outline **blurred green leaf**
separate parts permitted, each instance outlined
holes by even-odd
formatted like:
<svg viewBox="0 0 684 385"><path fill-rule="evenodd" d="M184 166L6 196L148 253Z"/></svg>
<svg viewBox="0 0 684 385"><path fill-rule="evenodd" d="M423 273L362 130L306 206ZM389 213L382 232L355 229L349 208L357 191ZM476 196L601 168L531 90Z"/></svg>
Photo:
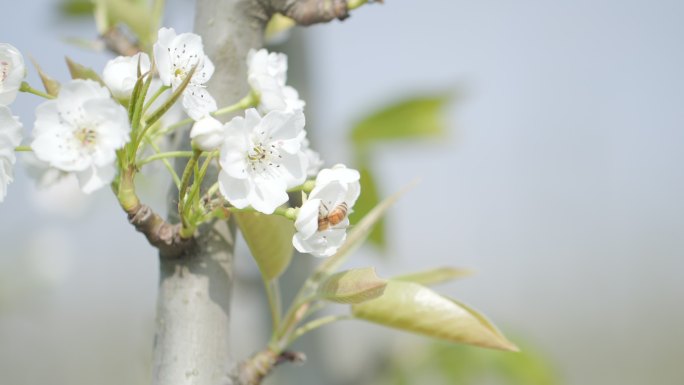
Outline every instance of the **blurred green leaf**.
<svg viewBox="0 0 684 385"><path fill-rule="evenodd" d="M472 270L460 268L446 267L438 268L399 276L392 278L392 280L399 281L411 282L427 286L433 285L451 280L457 279L469 276L473 274Z"/></svg>
<svg viewBox="0 0 684 385"><path fill-rule="evenodd" d="M548 358L538 352L528 344L523 344L523 348L519 354L503 354L492 351L468 349L460 346L441 344L434 344L431 348L429 354L425 359L425 366L418 364L423 370L434 371L438 372L447 379L449 384L468 384L477 383L479 379L490 378L494 375L502 380L501 383L511 385L557 385L562 383Z"/></svg>
<svg viewBox="0 0 684 385"><path fill-rule="evenodd" d="M429 97L409 99L390 106L371 115L359 122L351 131L351 138L356 145L364 145L375 142L385 142L393 140L403 140L419 138L426 138L442 136L446 131L446 127L441 110L445 104L449 101L449 97L442 95Z"/></svg>
<svg viewBox="0 0 684 385"><path fill-rule="evenodd" d="M364 268L360 269L353 269L338 273L330 276L318 287L317 294L320 298L334 302L341 303L354 304L364 302L378 297L382 295L387 284L386 280L382 279L377 276L374 268Z"/></svg>
<svg viewBox="0 0 684 385"><path fill-rule="evenodd" d="M96 0L96 12L95 16L102 34L111 27L121 23L127 25L140 41L145 45L150 45L156 37L156 31L152 31L155 24L151 9L146 1L132 0Z"/></svg>
<svg viewBox="0 0 684 385"><path fill-rule="evenodd" d="M502 350L517 351L517 347L505 338L485 317L474 310L456 301L446 298L427 288L415 283L398 281L389 281L383 295L378 298L352 306L352 313L354 317L383 325L448 341Z"/></svg>
<svg viewBox="0 0 684 385"><path fill-rule="evenodd" d="M354 210L350 216L350 223L355 224L368 214L380 201L380 196L375 179L366 163L358 164L358 169L360 173L360 183L362 187L360 196L354 206ZM368 238L371 243L381 248L386 247L385 228L385 223L382 217L373 228Z"/></svg>
<svg viewBox="0 0 684 385"><path fill-rule="evenodd" d="M31 58L32 63L36 69L45 89L48 94L56 97L59 93L61 87L60 83L52 78L42 71L42 69L39 65L35 59Z"/></svg>
<svg viewBox="0 0 684 385"><path fill-rule="evenodd" d="M96 81L105 87L104 83L98 74L93 70L80 64L75 62L68 57L66 57L66 61L69 71L71 75L72 79L81 79L92 80Z"/></svg>
<svg viewBox="0 0 684 385"><path fill-rule="evenodd" d="M94 4L92 0L62 0L59 6L61 12L66 15L71 16L87 16L91 15L94 10Z"/></svg>
<svg viewBox="0 0 684 385"><path fill-rule="evenodd" d="M362 119L351 131L351 138L354 145L357 159L356 166L360 170L362 191L349 220L354 223L366 215L380 200L382 193L379 189L371 167L369 146L375 144L394 141L422 139L438 137L444 135L446 131L446 126L443 111L443 107L450 99L448 95L438 95L428 97L410 98L386 107ZM386 245L386 239L385 220L380 220L370 234L369 241L383 250Z"/></svg>
<svg viewBox="0 0 684 385"><path fill-rule="evenodd" d="M241 232L264 278L269 281L281 275L287 268L291 260L293 253L292 239L295 229L292 221L280 216L246 212L234 214Z"/></svg>

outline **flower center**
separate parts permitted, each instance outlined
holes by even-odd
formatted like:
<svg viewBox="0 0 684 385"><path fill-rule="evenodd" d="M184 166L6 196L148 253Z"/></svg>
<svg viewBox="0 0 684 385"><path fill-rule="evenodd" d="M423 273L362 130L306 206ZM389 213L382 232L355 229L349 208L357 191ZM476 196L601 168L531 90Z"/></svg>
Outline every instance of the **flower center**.
<svg viewBox="0 0 684 385"><path fill-rule="evenodd" d="M97 135L96 131L86 127L77 130L74 134L76 138L84 147L91 148L95 146Z"/></svg>
<svg viewBox="0 0 684 385"><path fill-rule="evenodd" d="M274 144L266 145L262 142L257 142L250 151L247 152L247 157L249 165L252 171L263 175L267 175L277 169L281 166L277 160L282 157Z"/></svg>
<svg viewBox="0 0 684 385"><path fill-rule="evenodd" d="M199 56L195 51L189 50L186 44L172 48L167 48L170 55L173 69L173 75L178 81L182 82L188 74L192 68L196 66L199 62Z"/></svg>
<svg viewBox="0 0 684 385"><path fill-rule="evenodd" d="M180 68L176 68L174 72L174 76L179 78L182 79L185 77L185 71L184 71Z"/></svg>

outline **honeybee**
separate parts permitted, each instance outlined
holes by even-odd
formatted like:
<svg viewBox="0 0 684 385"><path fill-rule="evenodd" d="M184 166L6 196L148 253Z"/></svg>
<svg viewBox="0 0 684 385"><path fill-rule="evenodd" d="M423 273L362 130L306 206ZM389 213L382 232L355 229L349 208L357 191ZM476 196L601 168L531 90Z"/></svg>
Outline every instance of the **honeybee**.
<svg viewBox="0 0 684 385"><path fill-rule="evenodd" d="M318 224L318 231L326 230L342 222L346 218L348 211L348 205L344 202L334 207L332 210L328 210L325 204L321 203L321 209L319 213Z"/></svg>

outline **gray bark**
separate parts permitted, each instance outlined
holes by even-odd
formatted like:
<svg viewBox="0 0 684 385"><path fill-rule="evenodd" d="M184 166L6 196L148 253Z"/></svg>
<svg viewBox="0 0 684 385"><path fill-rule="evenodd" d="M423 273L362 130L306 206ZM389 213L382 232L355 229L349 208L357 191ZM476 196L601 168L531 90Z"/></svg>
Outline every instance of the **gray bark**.
<svg viewBox="0 0 684 385"><path fill-rule="evenodd" d="M236 384L230 374L236 364L231 357L229 335L235 229L220 221L200 228L196 246L186 255L177 259L160 258L160 284L158 302L158 321L154 352L153 385L221 385ZM249 89L246 80L246 56L249 49L261 47L263 32L267 16L256 1L244 0L198 0L196 7L195 31L203 37L205 51L215 64L216 70L210 83L209 89L220 107L232 104L247 94ZM175 195L168 206L175 207L177 199ZM205 180L216 179L209 176Z"/></svg>
<svg viewBox="0 0 684 385"><path fill-rule="evenodd" d="M236 373L237 363L231 359L229 333L235 227L224 222L217 221L202 227L192 248L179 257L171 258L162 255L160 259L160 285L158 301L158 321L154 352L153 385L228 385L257 384L284 357L271 357L266 350L240 366ZM220 107L233 104L248 94L246 55L250 49L262 47L264 27L273 12L282 12L303 26L347 17L346 0L196 0L195 32L203 37L205 53L212 59L216 69L208 88ZM174 210L177 205L177 192L171 195L169 206ZM216 169L213 176L208 174L205 180L216 180ZM176 164L181 170L184 164Z"/></svg>

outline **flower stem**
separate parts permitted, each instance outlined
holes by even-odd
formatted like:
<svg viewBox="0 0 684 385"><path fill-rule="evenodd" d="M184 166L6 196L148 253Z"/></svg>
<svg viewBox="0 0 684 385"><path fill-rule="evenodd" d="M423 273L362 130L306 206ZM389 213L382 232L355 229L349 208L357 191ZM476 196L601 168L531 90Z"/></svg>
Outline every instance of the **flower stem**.
<svg viewBox="0 0 684 385"><path fill-rule="evenodd" d="M31 152L33 151L31 147L29 146L18 146L16 147L15 148L15 152Z"/></svg>
<svg viewBox="0 0 684 385"><path fill-rule="evenodd" d="M166 157L160 157L160 159L169 172L177 188L180 188L180 184L181 182L179 177L174 168L171 164ZM162 153L158 145L148 138L145 138L146 142L153 148L158 155ZM142 167L142 163L137 166Z"/></svg>
<svg viewBox="0 0 684 385"><path fill-rule="evenodd" d="M159 152L144 159L138 161L137 166L141 167L149 163L159 160L171 158L182 158L184 157L189 158L193 156L193 151L173 151L169 152ZM203 153L202 156L215 156L218 152L210 152L208 153Z"/></svg>
<svg viewBox="0 0 684 385"><path fill-rule="evenodd" d="M273 214L275 215L279 215L291 220L295 220L298 213L298 209L292 208L287 208L277 207ZM238 213L241 212L255 212L253 213L260 212L250 206L249 207L241 208L231 207L227 208L229 211Z"/></svg>
<svg viewBox="0 0 684 385"><path fill-rule="evenodd" d="M56 97L54 96L38 90L32 87L26 82L22 82L20 86L19 91L29 93L48 99L53 99Z"/></svg>
<svg viewBox="0 0 684 385"><path fill-rule="evenodd" d="M254 106L258 103L258 99L254 93L250 93L242 99L236 103L218 110L210 114L215 117L246 109ZM187 118L169 126L161 133L166 134L173 131L178 128L192 123L194 119Z"/></svg>
<svg viewBox="0 0 684 385"><path fill-rule="evenodd" d="M287 190L287 192L292 192L303 191L307 193L311 192L315 186L315 180L307 180L304 184L297 186Z"/></svg>

